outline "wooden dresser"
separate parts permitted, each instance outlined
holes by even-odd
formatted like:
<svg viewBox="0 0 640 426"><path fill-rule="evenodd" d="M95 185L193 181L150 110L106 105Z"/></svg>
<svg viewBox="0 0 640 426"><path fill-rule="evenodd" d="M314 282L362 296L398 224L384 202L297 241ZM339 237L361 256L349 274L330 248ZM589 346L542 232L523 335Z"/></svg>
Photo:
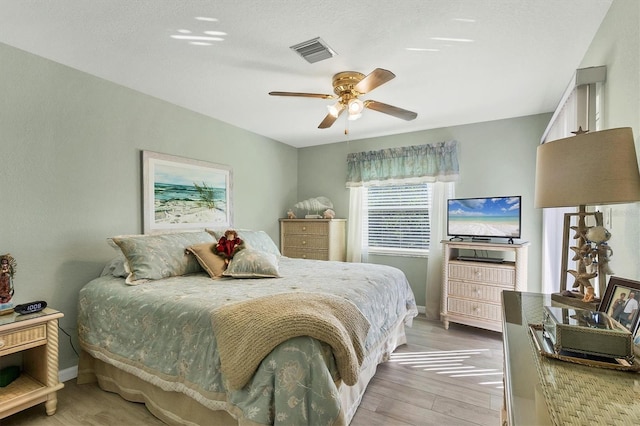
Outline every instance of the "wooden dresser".
<svg viewBox="0 0 640 426"><path fill-rule="evenodd" d="M501 294L503 290L526 290L527 264L527 251L529 243L525 242L517 244L468 242L460 241L443 241L443 273L441 311L441 318L446 330L450 321L496 331L502 331L502 321ZM506 259L500 263L496 259Z"/></svg>
<svg viewBox="0 0 640 426"><path fill-rule="evenodd" d="M280 248L282 255L293 258L345 261L346 257L346 219L280 219Z"/></svg>

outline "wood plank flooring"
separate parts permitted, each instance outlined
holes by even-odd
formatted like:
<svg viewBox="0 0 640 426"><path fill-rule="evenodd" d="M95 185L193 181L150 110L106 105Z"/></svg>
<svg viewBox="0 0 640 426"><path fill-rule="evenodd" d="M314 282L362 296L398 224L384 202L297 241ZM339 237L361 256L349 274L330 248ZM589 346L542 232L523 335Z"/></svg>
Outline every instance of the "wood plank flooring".
<svg viewBox="0 0 640 426"><path fill-rule="evenodd" d="M351 425L356 426L399 426L414 425L419 426L436 425L440 426L499 425L500 412L503 398L502 377L503 358L501 334L452 323L449 330L444 330L441 323L419 317L414 320L413 328L407 328L408 344L399 347L390 361L379 366L375 376L370 383ZM1 420L0 426L61 426L162 425L163 423L151 415L142 404L127 402L117 395L100 390L95 384L78 386L73 380L66 383L64 389L58 393L58 410L54 416L45 416L44 403Z"/></svg>

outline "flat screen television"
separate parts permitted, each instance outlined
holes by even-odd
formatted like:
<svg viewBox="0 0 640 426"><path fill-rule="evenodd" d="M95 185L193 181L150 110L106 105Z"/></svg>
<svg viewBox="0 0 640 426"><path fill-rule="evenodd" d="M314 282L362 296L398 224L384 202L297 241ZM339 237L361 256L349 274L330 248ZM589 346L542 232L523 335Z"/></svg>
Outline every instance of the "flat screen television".
<svg viewBox="0 0 640 426"><path fill-rule="evenodd" d="M450 237L468 238L485 241L494 238L506 238L510 243L515 238L521 238L521 196L501 196L499 197L471 198L448 199L447 208L447 232Z"/></svg>

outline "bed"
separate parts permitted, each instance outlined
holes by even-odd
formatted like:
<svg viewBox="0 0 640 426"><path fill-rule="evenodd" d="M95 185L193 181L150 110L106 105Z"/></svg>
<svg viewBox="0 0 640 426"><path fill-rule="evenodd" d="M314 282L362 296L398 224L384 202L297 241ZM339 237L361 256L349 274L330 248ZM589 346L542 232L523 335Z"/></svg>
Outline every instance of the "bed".
<svg viewBox="0 0 640 426"><path fill-rule="evenodd" d="M79 364L78 383L97 382L102 389L118 393L127 400L144 403L153 414L168 424L193 425L216 424L340 425L349 424L379 363L386 361L396 347L406 342L404 329L417 313L414 297L405 275L399 269L380 265L294 259L281 256L272 240L262 231L241 231L240 236L248 246L233 257L227 269L208 266L191 248L215 246L216 234L211 232L179 233L168 236L141 236L114 238L123 252L107 265L102 275L83 286L79 296L78 329L82 351ZM327 328L311 326L312 331L295 331L307 322L329 324ZM288 318L301 312L309 316ZM279 326L282 335L274 337Z"/></svg>

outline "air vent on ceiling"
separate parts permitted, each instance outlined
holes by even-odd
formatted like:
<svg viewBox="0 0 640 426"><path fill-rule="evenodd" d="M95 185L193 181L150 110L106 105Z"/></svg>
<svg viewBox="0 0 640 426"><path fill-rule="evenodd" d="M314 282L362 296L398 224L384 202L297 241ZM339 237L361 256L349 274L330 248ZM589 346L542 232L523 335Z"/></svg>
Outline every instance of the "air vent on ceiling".
<svg viewBox="0 0 640 426"><path fill-rule="evenodd" d="M310 63L313 63L330 58L336 55L336 52L332 49L319 37L289 47Z"/></svg>

